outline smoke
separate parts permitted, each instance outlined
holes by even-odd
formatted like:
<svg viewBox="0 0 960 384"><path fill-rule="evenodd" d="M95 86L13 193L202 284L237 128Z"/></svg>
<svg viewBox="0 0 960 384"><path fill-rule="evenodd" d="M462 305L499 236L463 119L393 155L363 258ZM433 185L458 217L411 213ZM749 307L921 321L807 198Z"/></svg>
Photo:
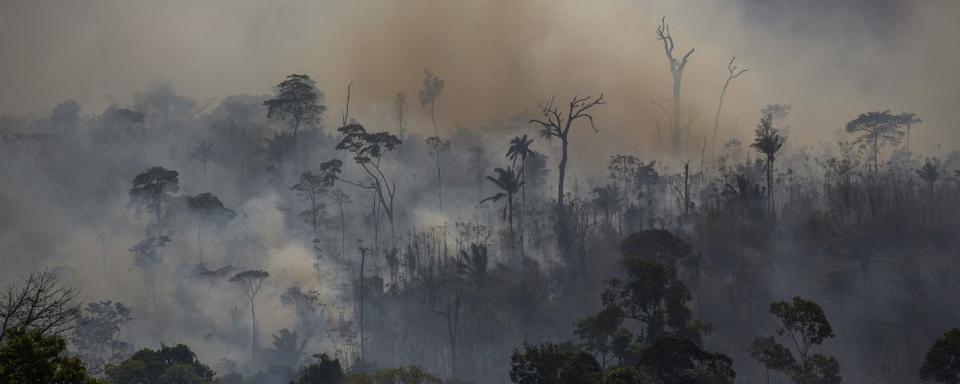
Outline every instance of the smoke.
<svg viewBox="0 0 960 384"><path fill-rule="evenodd" d="M605 94L610 103L597 113L602 133L578 132L576 141L610 144L618 150L656 150L665 144L657 141L651 119L665 119L651 101L670 96L669 75L662 48L653 34L661 16L666 15L680 51L696 48L684 77L683 112L694 111L693 131L686 147L697 154L704 138L712 135L712 119L730 55L750 71L731 85L721 123L721 138L749 135L763 104L778 102L794 105L793 143L812 144L829 136L859 112L887 108L918 113L925 121L917 144L931 150L934 144L955 144L950 136L950 108L955 102L957 53L945 49L958 27L948 21L955 2L810 2L725 0L706 3L689 1L605 1L588 5L571 1L470 2L390 1L263 2L244 0L228 2L135 2L102 0L89 2L4 2L0 50L13 58L0 65L0 109L10 112L31 111L42 113L64 98L76 98L88 110L100 109L112 100L122 101L157 79L168 81L188 96L205 101L236 93L265 93L287 73L311 73L327 96L333 122L344 107L346 82L355 81L353 115L368 124L391 128L389 100L398 92L406 92L414 109L411 128L428 133L429 120L417 104L417 92L424 68L439 74L448 84L437 105L442 130L449 135L456 126L479 127L490 117L536 112L536 104L556 94L561 102L576 94Z"/></svg>
<svg viewBox="0 0 960 384"><path fill-rule="evenodd" d="M644 161L669 157L669 121L655 102L671 96L670 73L655 29L665 14L677 45L677 56L696 47L683 78L682 122L691 121L691 132L682 138L684 151L672 161L696 160L709 149L718 99L731 55L749 71L732 82L724 100L716 153L732 137L747 143L764 104L790 104L788 148L782 162L810 166L811 146L843 139L842 124L864 111L914 112L925 121L915 128L911 148L925 154L960 145L952 117L960 87L960 53L950 48L960 29L953 19L960 11L960 3L949 1L758 1L754 0L678 1L473 1L385 0L299 1L43 1L12 0L0 4L0 113L47 115L58 102L73 98L84 108L83 126L98 126L98 115L110 105L134 105L137 93L166 83L210 112L229 94L267 94L289 73L306 73L315 79L327 102L326 131L338 125L345 106L347 83L353 81L349 114L373 131L396 131L390 102L399 91L408 96L410 138L386 170L400 184L398 221L403 236L441 226L453 233L453 221L502 224L497 206L475 204L494 193L484 178L492 168L509 164L503 155L510 136L537 133L525 122L539 113L536 105L553 97L562 105L575 95L604 96L608 103L594 109L599 133L580 121L571 137L570 189L602 184L609 155L636 152ZM189 266L202 260L210 268L262 269L272 273L257 302L261 347L273 331L296 326L295 312L279 304L279 296L292 285L317 291L327 311L344 310L352 316L352 299L342 286L358 274L331 256L356 253L357 237L370 238L365 222L372 195L353 190L345 245L327 238L320 258L295 217L302 207L282 185L260 179L247 182L267 188L246 190L235 183L235 164L212 164L207 186L239 215L230 225L199 240L189 226L176 232L158 279L158 304L150 304L142 273L131 265L130 246L143 238L144 218L135 217L126 202L131 178L148 166L160 165L181 171L182 195L203 192L196 163L186 159L188 140L214 131L207 114L139 147L120 145L107 149L86 131L46 146L29 144L3 157L0 207L0 282L13 282L16 275L38 267L57 268L67 284L82 288L83 300L111 299L135 304L133 332L122 337L140 346L186 341L204 357L246 361L250 314L239 288L225 280L213 286L189 277ZM445 154L444 211L435 209L435 171L422 137L434 134L428 109L420 105L418 94L425 69L438 74L447 84L436 105L441 136L453 139L455 149ZM532 147L549 158L548 169L555 169L558 144L538 137ZM786 278L771 291L792 293L798 285ZM307 348L313 352L332 349L317 336ZM314 161L336 157L329 145ZM0 135L14 123L0 119ZM816 171L791 168L805 178ZM530 196L551 194L542 186ZM357 175L348 164L344 174Z"/></svg>

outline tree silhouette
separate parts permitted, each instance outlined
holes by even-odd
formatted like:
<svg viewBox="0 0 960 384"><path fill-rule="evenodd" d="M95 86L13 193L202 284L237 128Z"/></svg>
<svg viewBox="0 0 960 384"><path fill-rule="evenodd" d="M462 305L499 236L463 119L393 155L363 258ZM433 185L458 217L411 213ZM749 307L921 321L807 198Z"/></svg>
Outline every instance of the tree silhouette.
<svg viewBox="0 0 960 384"><path fill-rule="evenodd" d="M131 247L129 250L134 256L134 265L143 271L147 285L148 293L152 299L153 308L156 309L157 296L156 293L156 273L163 260L162 248L172 241L168 236L159 235L146 238Z"/></svg>
<svg viewBox="0 0 960 384"><path fill-rule="evenodd" d="M209 162L217 160L217 155L213 148L214 144L203 137L193 142L193 147L189 153L189 157L194 160L196 160L201 163L202 183L202 189L206 190L206 173L207 165Z"/></svg>
<svg viewBox="0 0 960 384"><path fill-rule="evenodd" d="M80 305L77 300L78 292L71 288L62 286L58 278L53 272L47 270L35 271L22 278L22 283L19 287L12 285L8 286L0 297L0 344L6 341L9 332L15 329L31 332L35 331L45 336L61 335L76 328L77 322L81 317Z"/></svg>
<svg viewBox="0 0 960 384"><path fill-rule="evenodd" d="M715 117L714 131L711 143L711 153L714 150L718 133L719 123L719 119L723 104L726 91L731 81L749 70L745 68L740 68L734 65L735 55L733 55L728 65L728 76L723 85L719 99L717 111Z"/></svg>
<svg viewBox="0 0 960 384"><path fill-rule="evenodd" d="M574 96L569 103L565 113L558 107L554 105L554 96L547 102L539 105L542 119L531 119L529 123L535 123L541 125L541 135L549 139L556 137L561 140L561 158L559 165L557 200L557 207L563 212L565 191L564 186L568 156L569 134L572 126L575 121L582 118L588 120L593 131L598 132L593 117L588 111L595 106L605 104L602 93L599 97L595 98L591 96L582 97Z"/></svg>
<svg viewBox="0 0 960 384"><path fill-rule="evenodd" d="M339 159L324 163L326 177L343 181L355 186L374 190L383 210L387 214L391 227L391 236L395 237L395 215L394 202L397 190L396 183L387 177L382 166L383 156L388 152L395 150L402 142L397 136L384 132L369 133L361 124L351 124L337 129L343 136L335 149L347 151L353 155L353 159L363 170L368 178L372 180L372 184L365 184L344 179L336 175L340 173Z"/></svg>
<svg viewBox="0 0 960 384"><path fill-rule="evenodd" d="M435 116L435 106L437 98L441 95L445 84L443 80L425 68L424 73L423 86L419 92L421 107L426 108L429 104L431 120L435 130L435 136L427 138L427 143L432 149L437 170L438 190L438 207L442 210L442 181L441 158L442 151L449 148L450 141L441 139L437 122Z"/></svg>
<svg viewBox="0 0 960 384"><path fill-rule="evenodd" d="M325 178L321 175L315 174L309 171L304 171L300 177L299 182L289 188L298 194L303 199L310 203L310 209L302 213L306 220L311 226L314 239L319 239L319 229L325 205L321 202L321 198L327 193L327 189L333 186L333 181Z"/></svg>
<svg viewBox="0 0 960 384"><path fill-rule="evenodd" d="M187 206L196 221L197 233L196 233L199 262L203 264L202 230L206 229L222 227L232 220L236 217L236 213L232 210L225 207L218 197L208 192L205 192L198 195L187 197Z"/></svg>
<svg viewBox="0 0 960 384"><path fill-rule="evenodd" d="M860 114L857 118L847 123L845 127L846 132L859 135L855 141L864 146L870 145L873 159L873 166L875 176L879 171L879 153L882 147L887 144L898 144L905 133L899 127L907 121L899 115L893 115L888 110L876 112L869 112L864 114Z"/></svg>
<svg viewBox="0 0 960 384"><path fill-rule="evenodd" d="M132 187L129 192L130 204L136 208L138 214L143 211L153 214L155 219L154 224L159 225L161 221L164 210L165 203L169 200L170 195L179 191L179 175L177 171L169 170L162 167L156 166L147 169L135 177L132 181Z"/></svg>
<svg viewBox="0 0 960 384"><path fill-rule="evenodd" d="M255 298L261 288L263 280L269 277L269 273L262 270L247 270L238 273L233 276L230 281L238 284L249 301L252 320L252 360L256 360L257 340L257 324L255 308Z"/></svg>
<svg viewBox="0 0 960 384"><path fill-rule="evenodd" d="M513 218L514 214L513 201L514 195L520 192L523 184L521 180L522 175L516 173L511 166L506 169L498 168L493 169L497 177L487 176L488 179L502 191L495 194L480 201L480 204L490 201L498 201L505 198L507 203L502 211L501 217L508 221L511 240L512 245L515 235L513 224Z"/></svg>
<svg viewBox="0 0 960 384"><path fill-rule="evenodd" d="M751 344L750 354L769 369L786 373L796 384L839 384L842 380L839 374L839 364L835 358L811 352L813 347L822 345L825 340L834 337L833 330L820 306L815 302L798 297L794 297L791 302L782 301L771 304L769 311L781 321L781 327L776 330L777 335L787 340L793 349L783 346L773 337L759 337Z"/></svg>
<svg viewBox="0 0 960 384"><path fill-rule="evenodd" d="M777 154L782 148L787 139L778 128L773 127L773 114L767 114L762 117L760 122L755 131L754 141L750 146L766 156L766 167L768 212L773 216L775 209L773 195L773 176L774 162Z"/></svg>
<svg viewBox="0 0 960 384"><path fill-rule="evenodd" d="M442 170L440 160L442 152L449 149L451 142L450 140L444 140L437 136L426 138L426 143L431 149L432 155L434 155L437 172L438 208L442 210Z"/></svg>
<svg viewBox="0 0 960 384"><path fill-rule="evenodd" d="M419 97L422 108L426 108L429 104L431 118L435 131L435 137L439 137L439 130L435 115L435 106L437 98L441 95L445 85L445 82L438 76L426 69L425 68L424 73L423 85L419 92Z"/></svg>
<svg viewBox="0 0 960 384"><path fill-rule="evenodd" d="M344 204L348 204L352 203L350 196L339 189L336 189L331 192L331 198L338 208L341 234L341 241L340 254L341 258L346 257L345 245L346 233L346 226L344 210Z"/></svg>
<svg viewBox="0 0 960 384"><path fill-rule="evenodd" d="M682 78L683 72L688 62L689 57L694 53L695 48L690 49L679 61L674 55L675 45L668 25L665 21L665 16L662 16L661 23L656 32L658 40L663 42L665 55L668 61L673 82L671 123L671 133L673 153L678 154L682 132L679 121L680 113L680 101Z"/></svg>
<svg viewBox="0 0 960 384"><path fill-rule="evenodd" d="M921 119L917 117L915 113L903 113L898 116L901 118L901 124L906 125L906 150L909 155L910 153L910 140L911 128L913 124L918 124L923 123Z"/></svg>
<svg viewBox="0 0 960 384"><path fill-rule="evenodd" d="M298 164L298 132L303 125L310 125L319 123L321 115L326 109L323 104L323 94L316 90L315 83L308 75L300 74L291 74L282 82L278 84L275 97L262 103L268 108L267 117L272 119L289 120L290 128L293 132L293 145L295 156L295 164Z"/></svg>
<svg viewBox="0 0 960 384"><path fill-rule="evenodd" d="M520 232L520 237L519 241L521 258L525 258L525 231L524 222L526 207L526 162L528 158L534 157L534 152L530 147L534 139L528 139L526 134L512 138L506 156L512 163L512 167L516 168L518 158L520 162L520 169L519 174L521 178L521 199L519 220Z"/></svg>

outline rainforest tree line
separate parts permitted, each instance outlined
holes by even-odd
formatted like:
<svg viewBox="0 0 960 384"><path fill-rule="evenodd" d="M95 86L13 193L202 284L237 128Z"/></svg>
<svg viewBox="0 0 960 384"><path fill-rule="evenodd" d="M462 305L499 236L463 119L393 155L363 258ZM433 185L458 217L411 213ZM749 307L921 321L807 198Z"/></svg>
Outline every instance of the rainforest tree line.
<svg viewBox="0 0 960 384"><path fill-rule="evenodd" d="M960 382L960 312L951 304L960 288L954 256L960 224L960 151L932 157L909 151L909 132L923 120L907 111L863 111L838 124L848 136L817 149L793 144L786 124L792 108L782 104L758 105L751 143L731 139L715 149L724 98L733 79L749 76L730 59L717 108L710 151L686 149L692 122L682 127L682 75L695 49L679 54L665 17L656 31L669 65L673 95L664 111L672 155L662 160L643 153L619 153L594 164L571 164L577 132L603 135L603 109L616 101L599 93L545 95L525 112L473 128L444 126L442 91L457 84L424 69L421 90L398 90L388 117L350 116L351 91L363 85L349 83L346 103L335 107L307 74L290 74L267 95L234 95L206 105L161 84L136 95L132 104L85 112L72 100L53 107L49 116L0 116L2 173L18 185L3 192L38 205L36 216L99 234L89 241L100 245L88 279L133 281L125 300L82 297L69 283L80 273L62 265L39 267L9 285L0 300L0 382L115 383L488 383L721 383ZM417 112L428 115L433 129L413 129L406 120ZM408 108L406 93L418 91L421 110ZM0 249L4 263L20 260Z"/></svg>

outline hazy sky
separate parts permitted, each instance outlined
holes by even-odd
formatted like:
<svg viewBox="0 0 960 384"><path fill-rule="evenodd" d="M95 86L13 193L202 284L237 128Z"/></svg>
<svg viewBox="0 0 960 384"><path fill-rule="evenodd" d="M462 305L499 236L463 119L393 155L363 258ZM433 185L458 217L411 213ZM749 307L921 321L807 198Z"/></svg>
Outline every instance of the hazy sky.
<svg viewBox="0 0 960 384"><path fill-rule="evenodd" d="M812 144L819 140L833 141L844 122L867 110L916 111L923 119L914 148L933 150L940 143L951 149L960 143L951 113L960 99L960 56L957 49L959 2L947 0L915 2L887 0L828 1L752 0L682 1L496 1L366 0L332 1L282 0L272 1L4 0L0 6L0 111L45 114L57 103L69 97L79 101L87 113L97 113L112 101L127 105L134 94L159 81L170 83L180 92L204 102L237 93L265 94L288 73L303 72L316 78L335 117L342 107L346 82L354 80L355 116L371 124L387 124L390 96L405 90L414 103L424 67L445 78L448 86L437 107L446 131L457 125L478 126L488 118L534 110L537 102L555 93L563 100L572 95L605 92L609 101L598 114L601 131L626 149L652 146L652 118L660 116L651 101L670 95L669 75L663 52L654 34L661 15L667 15L680 52L695 47L684 81L685 110L694 110L694 136L710 135L719 92L731 53L750 71L731 85L722 121L721 136L750 133L763 104L776 102L794 105L789 121L793 143ZM415 105L414 130L426 120Z"/></svg>

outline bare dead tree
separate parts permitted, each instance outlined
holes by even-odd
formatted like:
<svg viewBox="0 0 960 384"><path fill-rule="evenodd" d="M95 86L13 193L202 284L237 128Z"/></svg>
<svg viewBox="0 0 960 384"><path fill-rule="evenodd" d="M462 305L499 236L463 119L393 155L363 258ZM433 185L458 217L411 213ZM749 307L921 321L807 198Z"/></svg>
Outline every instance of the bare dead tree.
<svg viewBox="0 0 960 384"><path fill-rule="evenodd" d="M592 129L598 132L592 115L588 111L595 106L605 104L602 93L596 99L591 96L580 97L575 95L571 100L565 113L558 107L554 105L555 96L545 103L539 105L543 119L531 119L529 123L538 123L541 127L541 135L549 140L554 137L561 139L561 159L559 163L559 171L557 201L557 206L562 212L564 204L564 186L568 156L569 133L573 124L577 119L584 118L588 120Z"/></svg>
<svg viewBox="0 0 960 384"><path fill-rule="evenodd" d="M0 299L0 342L4 341L7 331L19 328L39 331L45 335L60 335L77 327L81 314L81 305L77 300L78 292L71 288L61 286L58 278L50 270L35 271L23 278L21 287L8 286Z"/></svg>
<svg viewBox="0 0 960 384"><path fill-rule="evenodd" d="M681 129L679 121L680 107L680 93L682 81L682 75L689 58L696 49L691 48L681 59L677 60L673 53L675 46L672 36L669 29L669 25L665 21L665 15L661 20L661 24L657 29L657 36L659 41L663 41L665 55L668 60L673 81L672 118L671 132L672 136L672 149L675 155L678 152L681 138Z"/></svg>
<svg viewBox="0 0 960 384"><path fill-rule="evenodd" d="M719 119L724 100L725 94L731 81L749 70L746 68L740 68L734 65L735 55L733 55L728 65L728 70L729 74L722 88L719 100L717 111L715 117L715 123L711 147L711 152L715 151L714 150L718 133Z"/></svg>

